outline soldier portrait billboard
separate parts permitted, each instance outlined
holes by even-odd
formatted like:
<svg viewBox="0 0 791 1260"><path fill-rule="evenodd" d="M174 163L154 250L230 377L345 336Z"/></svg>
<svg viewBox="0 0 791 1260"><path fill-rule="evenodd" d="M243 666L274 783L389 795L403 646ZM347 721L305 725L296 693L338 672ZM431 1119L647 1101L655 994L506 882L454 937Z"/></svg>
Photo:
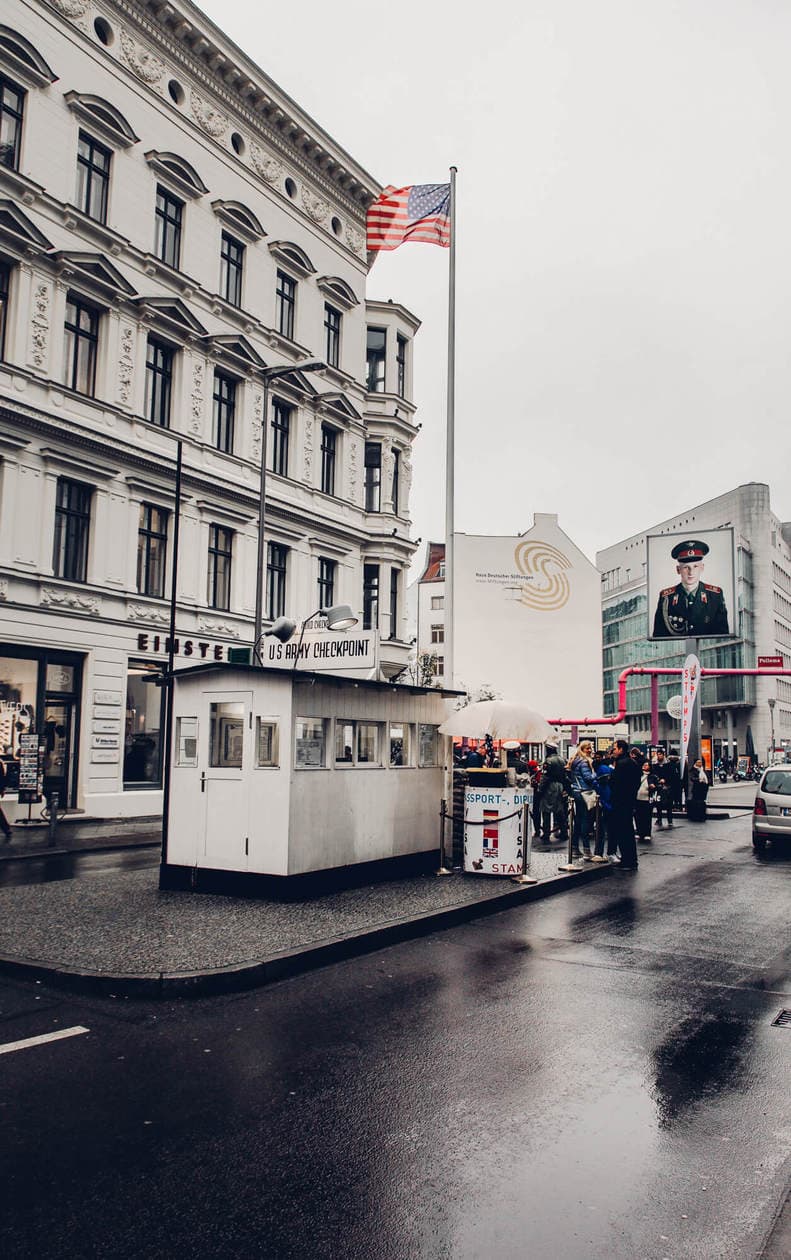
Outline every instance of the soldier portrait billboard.
<svg viewBox="0 0 791 1260"><path fill-rule="evenodd" d="M732 529L694 530L687 534L647 535L648 639L725 637L737 633L735 603L734 541Z"/></svg>

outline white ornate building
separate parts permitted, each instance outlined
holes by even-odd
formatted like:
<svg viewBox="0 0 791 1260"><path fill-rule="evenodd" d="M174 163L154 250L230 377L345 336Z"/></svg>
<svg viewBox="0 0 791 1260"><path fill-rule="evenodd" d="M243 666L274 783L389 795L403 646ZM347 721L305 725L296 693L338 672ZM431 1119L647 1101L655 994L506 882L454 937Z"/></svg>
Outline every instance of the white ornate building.
<svg viewBox="0 0 791 1260"><path fill-rule="evenodd" d="M404 583L411 556L409 502L415 406L410 402L415 318L397 303L366 303L365 212L380 186L188 0L18 0L4 9L0 43L0 748L15 764L21 734L37 729L45 738L47 782L73 807L103 817L156 815L161 809L162 690L145 682L165 659L173 552L176 441L182 439L184 469L178 562L177 663L226 658L228 647L252 643L265 369L321 360L323 371L283 375L269 385L264 616L303 619L319 607L344 601L381 634L381 669L390 676L405 666Z"/></svg>

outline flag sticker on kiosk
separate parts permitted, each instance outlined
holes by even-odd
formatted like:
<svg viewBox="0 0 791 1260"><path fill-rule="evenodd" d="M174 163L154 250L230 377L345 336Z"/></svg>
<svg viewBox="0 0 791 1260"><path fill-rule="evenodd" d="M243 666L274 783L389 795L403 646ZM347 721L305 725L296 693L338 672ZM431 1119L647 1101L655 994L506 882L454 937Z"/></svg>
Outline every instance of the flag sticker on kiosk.
<svg viewBox="0 0 791 1260"><path fill-rule="evenodd" d="M367 211L367 250L371 252L396 249L406 241L429 243L445 247L450 246L450 183L415 185L398 188L388 185Z"/></svg>
<svg viewBox="0 0 791 1260"><path fill-rule="evenodd" d="M498 820L499 816L498 809L483 809L483 816L484 824L482 829L483 835L483 856L492 858L497 856L499 844Z"/></svg>

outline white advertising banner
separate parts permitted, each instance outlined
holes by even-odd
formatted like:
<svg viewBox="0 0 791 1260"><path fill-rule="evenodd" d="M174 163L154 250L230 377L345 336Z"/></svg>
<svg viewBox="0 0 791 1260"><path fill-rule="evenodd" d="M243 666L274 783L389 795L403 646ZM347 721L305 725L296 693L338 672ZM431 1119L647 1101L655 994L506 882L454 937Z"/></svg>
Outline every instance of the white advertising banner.
<svg viewBox="0 0 791 1260"><path fill-rule="evenodd" d="M682 672L681 740L680 757L680 772L683 778L690 736L694 705L700 681L700 664L696 655L690 653L685 660Z"/></svg>
<svg viewBox="0 0 791 1260"><path fill-rule="evenodd" d="M504 700L524 702L547 718L594 718L602 712L601 578L596 568L559 527L556 515L536 514L534 528L517 537L454 535L454 625L453 648L455 685L473 692L486 683Z"/></svg>
<svg viewBox="0 0 791 1260"><path fill-rule="evenodd" d="M471 873L499 875L516 875L522 873L523 849L522 825L524 806L531 807L532 792L509 788L494 789L468 787L465 792L464 805L464 870Z"/></svg>
<svg viewBox="0 0 791 1260"><path fill-rule="evenodd" d="M345 632L318 630L305 633L301 643L297 634L285 644L268 635L263 639L262 662L266 667L279 668L286 670L293 669L297 661L297 670L346 674L350 671L371 671L378 663L378 631Z"/></svg>

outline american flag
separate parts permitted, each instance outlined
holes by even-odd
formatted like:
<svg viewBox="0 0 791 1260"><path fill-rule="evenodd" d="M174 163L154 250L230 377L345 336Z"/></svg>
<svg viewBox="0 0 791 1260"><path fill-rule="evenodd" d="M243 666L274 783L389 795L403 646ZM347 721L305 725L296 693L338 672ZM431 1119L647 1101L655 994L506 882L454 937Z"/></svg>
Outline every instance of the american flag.
<svg viewBox="0 0 791 1260"><path fill-rule="evenodd" d="M415 185L398 188L389 185L367 211L367 251L393 250L406 241L424 242L449 247L450 243L450 184Z"/></svg>

